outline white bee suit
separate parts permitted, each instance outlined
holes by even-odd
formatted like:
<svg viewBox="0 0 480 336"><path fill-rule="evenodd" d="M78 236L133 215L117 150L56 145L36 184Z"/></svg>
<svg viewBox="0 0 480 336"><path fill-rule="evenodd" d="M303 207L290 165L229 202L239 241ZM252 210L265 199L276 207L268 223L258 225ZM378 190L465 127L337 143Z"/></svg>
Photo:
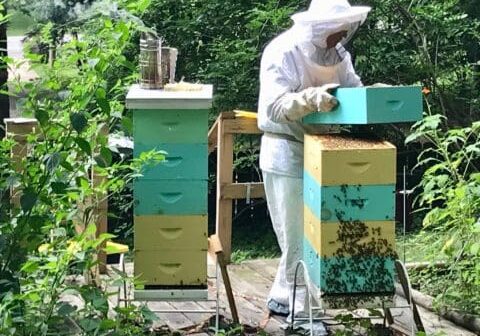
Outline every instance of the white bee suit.
<svg viewBox="0 0 480 336"><path fill-rule="evenodd" d="M302 254L303 228L303 138L309 127L301 123L301 118L314 111L329 111L332 107L332 96L327 93L328 85L333 83L345 87L355 87L363 85L353 69L350 55L339 42L335 48L326 49L326 40L329 35L342 31L347 31L348 39L357 28L365 20L369 7L351 7L346 0L313 0L307 12L295 14L292 18L295 22L294 26L273 40L266 48L262 57L260 75L260 89L258 119L258 126L264 133L261 144L260 163L264 179L267 202L273 225L282 253L279 266L269 298L286 307L292 307L292 292L295 267ZM319 129L315 132L328 132L329 128ZM297 303L295 310L302 309L302 304Z"/></svg>

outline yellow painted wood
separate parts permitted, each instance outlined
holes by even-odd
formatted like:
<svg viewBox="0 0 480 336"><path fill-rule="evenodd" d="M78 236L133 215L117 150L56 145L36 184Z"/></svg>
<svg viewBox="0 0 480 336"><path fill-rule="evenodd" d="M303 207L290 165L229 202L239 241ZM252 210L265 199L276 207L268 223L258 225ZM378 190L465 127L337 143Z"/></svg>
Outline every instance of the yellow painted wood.
<svg viewBox="0 0 480 336"><path fill-rule="evenodd" d="M135 249L134 272L135 276L139 276L139 280L146 285L176 285L181 286L206 285L207 281L207 250L170 250L144 251Z"/></svg>
<svg viewBox="0 0 480 336"><path fill-rule="evenodd" d="M304 235L318 255L322 257L331 257L335 255L338 250L342 247L342 242L338 240L338 234L341 223L339 222L334 222L322 223L320 219L314 215L306 205L304 208ZM386 243L393 249L395 249L395 221L366 221L359 224L365 223L369 234L355 242L357 244L371 244L373 240L377 241L382 240L386 240ZM350 256L350 254L343 253L342 257ZM379 252L384 252L380 247Z"/></svg>
<svg viewBox="0 0 480 336"><path fill-rule="evenodd" d="M392 184L396 182L396 147L387 141L359 139L341 135L307 135L305 137L305 152L304 165L305 169L320 185L325 186L338 185Z"/></svg>
<svg viewBox="0 0 480 336"><path fill-rule="evenodd" d="M208 247L208 223L206 215L171 216L161 215L147 215L143 216L134 216L134 243L135 249L144 250L153 250L168 249L183 250L187 249L206 250Z"/></svg>

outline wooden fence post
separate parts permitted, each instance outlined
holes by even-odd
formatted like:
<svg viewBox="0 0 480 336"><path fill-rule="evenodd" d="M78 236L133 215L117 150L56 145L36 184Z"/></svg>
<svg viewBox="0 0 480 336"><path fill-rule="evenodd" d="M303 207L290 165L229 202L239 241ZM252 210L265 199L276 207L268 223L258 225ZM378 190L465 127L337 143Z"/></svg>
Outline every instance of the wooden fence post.
<svg viewBox="0 0 480 336"><path fill-rule="evenodd" d="M37 132L38 120L31 118L8 118L4 120L6 127L6 137L11 138L17 142L13 147L11 153L11 158L13 162L14 168L17 172L21 172L23 168L21 164L22 160L28 153L27 135ZM18 207L20 206L20 201L21 193L12 188L10 194L11 198L10 199L12 204Z"/></svg>

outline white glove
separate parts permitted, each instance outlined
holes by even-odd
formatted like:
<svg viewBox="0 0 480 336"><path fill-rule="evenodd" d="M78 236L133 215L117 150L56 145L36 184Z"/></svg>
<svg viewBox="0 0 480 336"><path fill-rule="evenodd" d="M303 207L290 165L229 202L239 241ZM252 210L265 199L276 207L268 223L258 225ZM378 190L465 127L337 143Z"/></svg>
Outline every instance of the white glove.
<svg viewBox="0 0 480 336"><path fill-rule="evenodd" d="M340 87L339 84L327 84L320 87L313 87L305 89L297 93L290 93L286 94L277 100L270 112L276 115L276 118L271 118L280 121L284 120L288 122L299 120L305 116L313 112L329 112L338 105L338 100L327 91Z"/></svg>
<svg viewBox="0 0 480 336"><path fill-rule="evenodd" d="M323 112L329 112L338 105L338 100L328 92L331 90L338 88L340 84L327 84L320 87L309 88L304 90L306 99L309 104L315 107L314 111Z"/></svg>

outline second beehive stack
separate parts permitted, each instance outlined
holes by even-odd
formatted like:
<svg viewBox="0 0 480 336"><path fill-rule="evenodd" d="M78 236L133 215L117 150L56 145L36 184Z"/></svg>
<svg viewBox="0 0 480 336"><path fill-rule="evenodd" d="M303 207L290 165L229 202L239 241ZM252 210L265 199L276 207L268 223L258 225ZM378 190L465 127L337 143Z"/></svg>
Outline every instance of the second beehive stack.
<svg viewBox="0 0 480 336"><path fill-rule="evenodd" d="M324 295L391 294L394 290L395 233L394 209L396 174L396 148L386 141L356 138L338 135L305 135L304 198L304 257L311 280Z"/></svg>

